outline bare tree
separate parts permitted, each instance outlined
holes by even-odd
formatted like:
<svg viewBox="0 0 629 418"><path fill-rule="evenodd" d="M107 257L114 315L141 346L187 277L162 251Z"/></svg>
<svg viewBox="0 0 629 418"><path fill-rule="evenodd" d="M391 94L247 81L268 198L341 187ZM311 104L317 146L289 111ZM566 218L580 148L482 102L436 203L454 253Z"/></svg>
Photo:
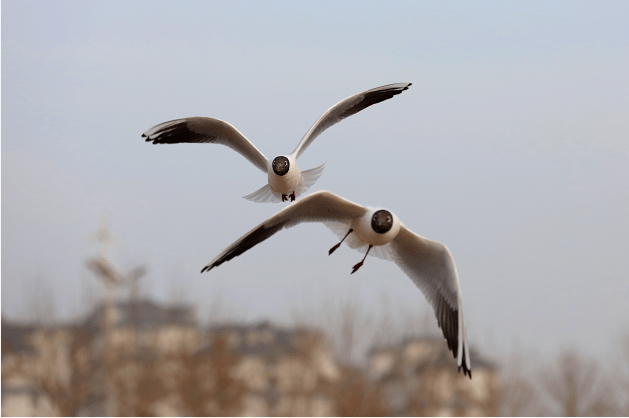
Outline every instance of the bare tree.
<svg viewBox="0 0 629 418"><path fill-rule="evenodd" d="M556 414L566 416L604 416L613 415L615 411L614 404L614 389L599 363L592 359L587 359L573 351L563 351L555 361L554 367L550 367L541 373L541 386L544 396L552 409Z"/></svg>
<svg viewBox="0 0 629 418"><path fill-rule="evenodd" d="M502 416L539 416L550 415L550 411L545 408L540 399L541 393L537 380L536 372L537 374L541 366L535 355L525 355L519 352L512 353L501 369L500 412Z"/></svg>
<svg viewBox="0 0 629 418"><path fill-rule="evenodd" d="M333 397L336 407L336 413L339 416L386 416L389 412L383 402L379 388L369 384L364 373L348 369L344 371L343 383L341 385L340 390L336 390Z"/></svg>
<svg viewBox="0 0 629 418"><path fill-rule="evenodd" d="M412 311L398 306L392 307L385 293L382 298L377 310L364 305L353 293L345 297L326 297L318 307L296 307L291 310L294 325L319 329L329 338L338 358L342 363L356 365L361 362L369 349L397 343L403 336L412 335L424 335L436 332L440 335L432 312L427 309Z"/></svg>
<svg viewBox="0 0 629 418"><path fill-rule="evenodd" d="M613 384L615 388L617 411L619 416L629 416L629 331L620 336L619 341L614 345L616 348L616 352L612 356L612 372Z"/></svg>
<svg viewBox="0 0 629 418"><path fill-rule="evenodd" d="M25 308L20 316L27 322L37 324L43 326L49 326L54 325L57 320L55 299L54 295L54 291L51 287L49 282L45 280L41 275L36 275L29 281L24 281L24 287L23 294L26 300Z"/></svg>
<svg viewBox="0 0 629 418"><path fill-rule="evenodd" d="M373 315L359 303L355 297L351 295L343 299L336 299L326 298L319 308L295 308L291 311L295 325L299 326L319 329L329 337L339 360L343 363L350 364L356 363L360 354L360 349L366 350L366 345L371 341L373 330Z"/></svg>

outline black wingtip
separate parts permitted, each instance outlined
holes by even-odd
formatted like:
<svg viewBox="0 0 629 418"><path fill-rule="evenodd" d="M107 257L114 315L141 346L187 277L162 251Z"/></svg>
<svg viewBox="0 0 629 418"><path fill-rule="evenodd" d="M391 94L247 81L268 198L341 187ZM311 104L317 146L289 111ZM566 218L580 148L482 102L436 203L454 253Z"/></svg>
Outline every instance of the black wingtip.
<svg viewBox="0 0 629 418"><path fill-rule="evenodd" d="M144 134L144 133L140 136L144 138L147 136Z"/></svg>
<svg viewBox="0 0 629 418"><path fill-rule="evenodd" d="M201 271L201 273L203 273L207 271L209 271L215 266L213 265L207 265L209 266L205 266Z"/></svg>
<svg viewBox="0 0 629 418"><path fill-rule="evenodd" d="M468 376L471 381L472 377L472 373L470 369L469 369L465 366L458 366L458 371L460 374L462 368L463 370L463 374Z"/></svg>

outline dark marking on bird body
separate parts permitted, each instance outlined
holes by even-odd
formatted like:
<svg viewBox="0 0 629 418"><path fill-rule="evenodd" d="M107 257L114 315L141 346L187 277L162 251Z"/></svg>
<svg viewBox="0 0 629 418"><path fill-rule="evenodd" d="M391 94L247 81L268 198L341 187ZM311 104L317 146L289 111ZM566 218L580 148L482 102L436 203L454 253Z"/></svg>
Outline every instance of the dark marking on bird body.
<svg viewBox="0 0 629 418"><path fill-rule="evenodd" d="M272 165L273 171L279 176L283 176L287 173L288 173L290 167L290 163L288 159L286 157L282 156L278 156L273 160Z"/></svg>
<svg viewBox="0 0 629 418"><path fill-rule="evenodd" d="M372 217L371 224L372 228L376 233L383 234L389 231L393 224L393 216L389 211L385 210L377 210Z"/></svg>

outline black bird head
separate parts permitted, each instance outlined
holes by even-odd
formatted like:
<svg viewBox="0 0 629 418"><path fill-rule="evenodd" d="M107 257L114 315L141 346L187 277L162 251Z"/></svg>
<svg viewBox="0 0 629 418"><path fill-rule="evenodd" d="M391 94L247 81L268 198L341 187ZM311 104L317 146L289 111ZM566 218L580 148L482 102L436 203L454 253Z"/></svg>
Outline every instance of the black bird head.
<svg viewBox="0 0 629 418"><path fill-rule="evenodd" d="M388 211L383 209L377 211L373 214L371 222L372 228L376 233L383 234L387 232L392 228L393 224L393 215Z"/></svg>
<svg viewBox="0 0 629 418"><path fill-rule="evenodd" d="M278 156L273 160L272 165L273 171L279 176L283 176L289 171L290 165L288 158L284 156Z"/></svg>

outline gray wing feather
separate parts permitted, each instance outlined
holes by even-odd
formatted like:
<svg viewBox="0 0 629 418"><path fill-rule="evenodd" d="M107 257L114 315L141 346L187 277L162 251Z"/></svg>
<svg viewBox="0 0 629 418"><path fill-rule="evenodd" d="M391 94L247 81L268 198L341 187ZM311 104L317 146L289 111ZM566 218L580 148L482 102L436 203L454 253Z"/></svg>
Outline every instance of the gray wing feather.
<svg viewBox="0 0 629 418"><path fill-rule="evenodd" d="M242 254L251 248L265 240L284 228L288 228L303 222L348 221L363 215L368 209L326 191L318 191L292 204L256 227L232 244L201 270L202 273L211 269Z"/></svg>
<svg viewBox="0 0 629 418"><path fill-rule="evenodd" d="M426 239L416 234L402 226L398 235L391 244L394 256L394 262L406 273L422 292L432 306L448 346L457 360L458 367L471 378L471 365L469 357L469 347L467 341L463 317L461 295L456 268L452 257L446 246Z"/></svg>
<svg viewBox="0 0 629 418"><path fill-rule="evenodd" d="M317 137L325 130L344 119L372 105L389 99L401 93L409 88L412 83L396 83L376 88L356 94L338 103L329 109L321 116L304 136L294 151L295 158L298 158L313 141Z"/></svg>
<svg viewBox="0 0 629 418"><path fill-rule="evenodd" d="M155 144L200 143L214 143L224 145L238 152L263 172L267 173L267 158L241 133L232 125L224 121L212 118L204 117L192 117L188 118L178 119L158 124L141 135L146 138L146 141Z"/></svg>

